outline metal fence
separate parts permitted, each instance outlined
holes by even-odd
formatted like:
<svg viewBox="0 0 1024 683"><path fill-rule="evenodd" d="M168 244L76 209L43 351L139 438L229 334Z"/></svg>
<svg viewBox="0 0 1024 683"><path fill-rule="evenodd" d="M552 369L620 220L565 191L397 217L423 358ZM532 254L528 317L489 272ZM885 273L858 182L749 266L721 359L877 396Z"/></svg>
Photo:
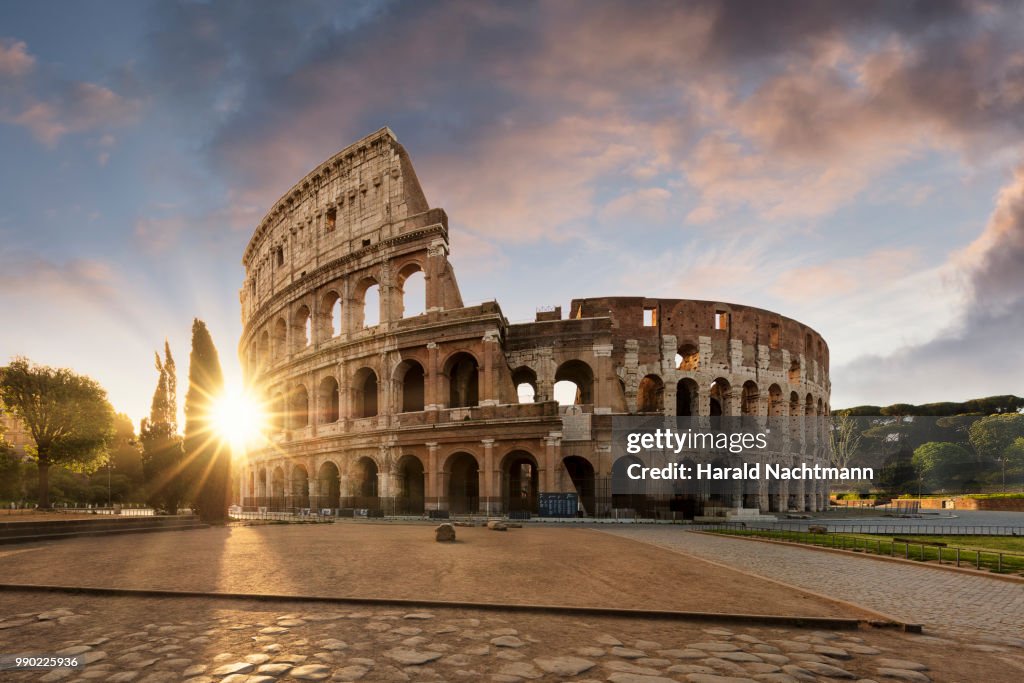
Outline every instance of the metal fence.
<svg viewBox="0 0 1024 683"><path fill-rule="evenodd" d="M113 506L111 507L55 507L50 511L59 513L78 514L113 515L125 517L130 516L134 517L153 516L156 514L154 509L147 507L140 507L136 508L130 507ZM191 514L190 510L187 514Z"/></svg>
<svg viewBox="0 0 1024 683"><path fill-rule="evenodd" d="M850 524L843 522L829 524L834 520L803 520L799 522L780 521L776 522L758 522L716 523L716 526L765 530L792 531L806 531L809 526L822 526L828 528L829 532L883 535L965 535L988 536L1024 536L1024 527L1018 526L986 525L920 524L887 524L883 523L865 524L860 523Z"/></svg>

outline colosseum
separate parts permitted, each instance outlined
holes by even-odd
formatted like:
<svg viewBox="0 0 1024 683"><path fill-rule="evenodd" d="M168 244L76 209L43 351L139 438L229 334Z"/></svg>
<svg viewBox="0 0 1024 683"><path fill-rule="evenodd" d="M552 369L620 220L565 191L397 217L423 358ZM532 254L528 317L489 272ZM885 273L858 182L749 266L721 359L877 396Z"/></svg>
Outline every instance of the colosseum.
<svg viewBox="0 0 1024 683"><path fill-rule="evenodd" d="M244 252L245 279L240 296L244 329L239 351L248 383L272 406L268 445L249 453L236 482L243 507L275 510L330 509L333 514L402 515L487 514L521 516L555 511L565 516L687 518L719 514L727 508L763 513L822 509L828 494L822 483L782 481L730 499L687 492L684 496L613 495L612 419L624 415L801 417L829 414L828 348L821 336L805 325L767 310L713 301L628 297L574 298L564 316L561 306L539 308L534 321L510 325L496 300L465 306L450 258L446 211L429 206L409 157L392 132L385 128L351 145L316 167L278 200L257 227ZM778 458L820 458L824 429L801 429ZM558 512L557 500L574 507Z"/></svg>

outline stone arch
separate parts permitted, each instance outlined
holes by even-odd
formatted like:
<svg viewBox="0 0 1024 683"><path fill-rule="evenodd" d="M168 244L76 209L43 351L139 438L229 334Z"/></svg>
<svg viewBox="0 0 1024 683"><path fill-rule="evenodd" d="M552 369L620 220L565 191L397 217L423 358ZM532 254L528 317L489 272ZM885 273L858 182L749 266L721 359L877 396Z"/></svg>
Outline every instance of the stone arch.
<svg viewBox="0 0 1024 683"><path fill-rule="evenodd" d="M283 317L279 317L274 321L272 340L272 352L275 360L280 360L286 357L287 353L287 332L288 326L286 321Z"/></svg>
<svg viewBox="0 0 1024 683"><path fill-rule="evenodd" d="M258 368L261 370L269 366L271 358L270 355L270 335L267 330L263 330L259 338L257 361Z"/></svg>
<svg viewBox="0 0 1024 683"><path fill-rule="evenodd" d="M296 309L292 319L292 337L294 344L292 349L296 352L301 351L309 347L312 343L312 322L309 307L304 304Z"/></svg>
<svg viewBox="0 0 1024 683"><path fill-rule="evenodd" d="M352 384L352 418L358 418L372 417L378 415L378 380L376 372L367 366L358 370L353 377Z"/></svg>
<svg viewBox="0 0 1024 683"><path fill-rule="evenodd" d="M270 507L275 510L285 508L285 475L284 470L280 465L273 469L271 476L270 497Z"/></svg>
<svg viewBox="0 0 1024 683"><path fill-rule="evenodd" d="M560 364L555 373L555 389L559 391L559 384L565 382L575 385L575 398L571 401L558 401L563 404L580 404L584 405L593 403L593 394L594 374L589 364L579 359L572 359Z"/></svg>
<svg viewBox="0 0 1024 683"><path fill-rule="evenodd" d="M287 418L287 407L284 395L281 391L275 391L271 398L270 423L273 431L280 432L286 430Z"/></svg>
<svg viewBox="0 0 1024 683"><path fill-rule="evenodd" d="M524 450L513 450L502 459L501 466L501 472L503 507L506 512L519 512L523 511L535 514L539 512L538 504L539 470L537 459L530 453Z"/></svg>
<svg viewBox="0 0 1024 683"><path fill-rule="evenodd" d="M296 464L292 470L292 485L291 489L292 503L292 507L301 508L309 508L309 477L307 469L304 465Z"/></svg>
<svg viewBox="0 0 1024 683"><path fill-rule="evenodd" d="M315 505L316 509L327 508L335 509L340 507L340 469L333 461L327 460L321 464L317 474L316 481L317 500Z"/></svg>
<svg viewBox="0 0 1024 683"><path fill-rule="evenodd" d="M309 425L309 396L308 391L303 384L298 384L292 389L289 410L289 426L293 429L305 427Z"/></svg>
<svg viewBox="0 0 1024 683"><path fill-rule="evenodd" d="M337 290L329 289L322 295L319 314L320 320L318 335L319 339L326 340L339 336L342 331L342 316L343 312L341 296Z"/></svg>
<svg viewBox="0 0 1024 683"><path fill-rule="evenodd" d="M359 458L352 463L350 478L351 490L353 495L352 508L379 509L380 505L379 492L379 468L377 462L369 456L364 456Z"/></svg>
<svg viewBox="0 0 1024 683"><path fill-rule="evenodd" d="M327 376L320 381L318 401L320 409L320 416L319 423L324 424L329 424L337 422L340 416L339 412L340 404L340 395L338 381L332 376Z"/></svg>
<svg viewBox="0 0 1024 683"><path fill-rule="evenodd" d="M526 366L521 366L512 371L512 380L515 388L519 403L532 403L536 401L537 387L537 377L536 373L533 369Z"/></svg>
<svg viewBox="0 0 1024 683"><path fill-rule="evenodd" d="M801 369L799 359L792 359L790 365L788 372L788 382L792 385L798 385L801 380Z"/></svg>
<svg viewBox="0 0 1024 683"><path fill-rule="evenodd" d="M783 415L784 408L782 388L777 383L773 383L769 388L768 417L773 418Z"/></svg>
<svg viewBox="0 0 1024 683"><path fill-rule="evenodd" d="M577 455L563 456L562 463L576 491L584 516L595 516L597 512L596 507L596 476L594 466L587 458Z"/></svg>
<svg viewBox="0 0 1024 683"><path fill-rule="evenodd" d="M691 378L683 378L677 383L676 396L676 416L692 417L697 415L699 400L699 386L696 381Z"/></svg>
<svg viewBox="0 0 1024 683"><path fill-rule="evenodd" d="M742 385L741 394L741 415L748 416L758 415L759 391L758 385L752 380L748 380Z"/></svg>
<svg viewBox="0 0 1024 683"><path fill-rule="evenodd" d="M397 295L396 300L398 317L404 318L422 315L426 312L426 288L425 273L419 262L412 262L405 265L397 272Z"/></svg>
<svg viewBox="0 0 1024 683"><path fill-rule="evenodd" d="M373 277L365 277L356 286L352 302L352 311L355 317L354 326L356 330L373 327L379 324L381 320L380 309L380 288L378 280Z"/></svg>
<svg viewBox="0 0 1024 683"><path fill-rule="evenodd" d="M425 372L421 364L417 360L407 359L397 365L393 374L394 380L398 388L396 412L416 412L423 411L425 407Z"/></svg>
<svg viewBox="0 0 1024 683"><path fill-rule="evenodd" d="M261 501L257 504L264 507L267 503L268 490L267 471L263 466L258 469L256 481L257 487L256 491L258 500Z"/></svg>
<svg viewBox="0 0 1024 683"><path fill-rule="evenodd" d="M644 413L664 413L664 384L660 377L654 374L648 374L640 382L638 386L637 399L637 412Z"/></svg>
<svg viewBox="0 0 1024 683"><path fill-rule="evenodd" d="M709 393L709 415L713 417L718 417L730 414L731 407L731 385L727 379L719 377L712 382Z"/></svg>
<svg viewBox="0 0 1024 683"><path fill-rule="evenodd" d="M447 483L446 492L450 511L457 514L475 513L479 508L479 464L475 456L465 451L452 453L445 462L444 471Z"/></svg>
<svg viewBox="0 0 1024 683"><path fill-rule="evenodd" d="M448 407L452 408L476 406L479 402L479 365L475 355L465 351L460 351L451 355L447 360L444 366L444 375L447 379L448 389Z"/></svg>
<svg viewBox="0 0 1024 683"><path fill-rule="evenodd" d="M418 456L407 454L400 457L395 464L396 498L396 511L400 514L407 514L418 515L423 514L425 507L425 467Z"/></svg>
<svg viewBox="0 0 1024 683"><path fill-rule="evenodd" d="M687 343L680 345L675 360L677 369L681 371L698 371L700 364L700 356L699 347L692 343Z"/></svg>

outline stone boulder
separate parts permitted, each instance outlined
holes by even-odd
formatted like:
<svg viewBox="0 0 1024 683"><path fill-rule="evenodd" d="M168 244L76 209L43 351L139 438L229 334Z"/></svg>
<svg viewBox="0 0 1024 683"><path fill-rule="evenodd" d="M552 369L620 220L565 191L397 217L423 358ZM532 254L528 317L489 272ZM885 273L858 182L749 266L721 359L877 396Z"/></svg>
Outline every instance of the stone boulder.
<svg viewBox="0 0 1024 683"><path fill-rule="evenodd" d="M507 531L509 527L505 522L500 521L496 520L488 521L487 527L491 530L500 531Z"/></svg>
<svg viewBox="0 0 1024 683"><path fill-rule="evenodd" d="M435 540L438 542L455 542L456 538L456 534L454 526L450 523L444 523L437 526L435 530Z"/></svg>

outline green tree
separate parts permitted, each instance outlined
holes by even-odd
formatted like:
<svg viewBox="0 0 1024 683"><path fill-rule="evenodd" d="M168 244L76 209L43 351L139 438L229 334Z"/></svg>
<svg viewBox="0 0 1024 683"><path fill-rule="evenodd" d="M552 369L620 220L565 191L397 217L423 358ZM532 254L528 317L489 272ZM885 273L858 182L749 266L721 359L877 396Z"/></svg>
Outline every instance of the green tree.
<svg viewBox="0 0 1024 683"><path fill-rule="evenodd" d="M110 449L109 460L113 476L122 476L128 484L129 495L135 495L144 482L140 444L131 420L126 414L118 414L115 419L115 436Z"/></svg>
<svg viewBox="0 0 1024 683"><path fill-rule="evenodd" d="M843 412L835 416L830 426L829 434L830 440L829 460L832 465L842 468L848 467L859 448L863 434L857 419L847 413Z"/></svg>
<svg viewBox="0 0 1024 683"><path fill-rule="evenodd" d="M70 370L32 364L26 358L15 358L0 374L0 399L12 413L23 421L35 444L28 454L37 461L39 480L39 508L50 508L48 479L50 467L55 464L74 469L88 470L101 461L113 436L114 412L102 387L91 378L77 374Z"/></svg>
<svg viewBox="0 0 1024 683"><path fill-rule="evenodd" d="M141 421L140 440L142 447L142 468L150 505L169 514L176 514L185 494L186 486L185 462L182 441L177 431L176 371L169 346L165 341L165 357L162 363L159 354L155 354L158 380L151 404L150 417Z"/></svg>
<svg viewBox="0 0 1024 683"><path fill-rule="evenodd" d="M912 463L920 478L932 488L944 488L961 481L965 476L969 477L976 461L969 451L958 444L946 442L928 442L915 449L912 458Z"/></svg>
<svg viewBox="0 0 1024 683"><path fill-rule="evenodd" d="M1016 413L1005 413L985 417L972 424L969 431L970 441L978 455L1000 464L1002 485L1005 490L1007 465L1014 459L1015 451L1011 448L1017 439L1024 436L1024 414Z"/></svg>
<svg viewBox="0 0 1024 683"><path fill-rule="evenodd" d="M231 450L221 439L215 430L214 417L215 402L223 395L223 378L218 354L205 323L196 318L193 323L189 373L189 386L185 401L185 449L195 489L194 501L201 519L205 522L219 523L225 521L230 500L230 480Z"/></svg>

